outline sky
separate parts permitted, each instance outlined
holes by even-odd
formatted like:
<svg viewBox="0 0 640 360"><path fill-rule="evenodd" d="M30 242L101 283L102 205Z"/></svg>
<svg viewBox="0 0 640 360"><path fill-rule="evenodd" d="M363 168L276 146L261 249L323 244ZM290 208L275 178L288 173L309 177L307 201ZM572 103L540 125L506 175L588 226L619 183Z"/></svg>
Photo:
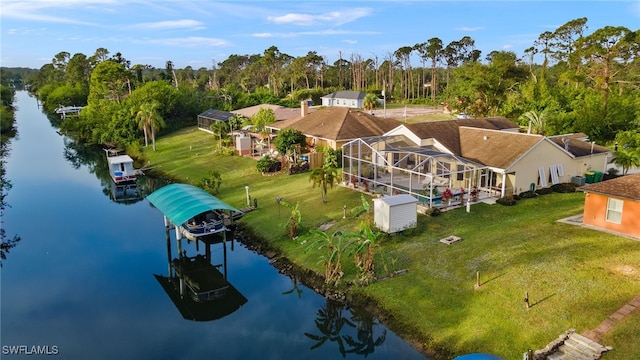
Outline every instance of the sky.
<svg viewBox="0 0 640 360"><path fill-rule="evenodd" d="M544 31L552 31L571 20L587 17L587 34L605 26L624 26L634 31L640 29L640 0L567 1L427 1L356 0L348 1L279 1L137 0L32 0L26 1L0 0L0 66L40 68L60 52L94 54L97 48L106 48L112 56L118 52L132 63L164 68L167 61L172 61L175 67L209 68L233 55L262 54L269 47L276 46L280 52L296 57L315 51L331 64L340 58L348 59L354 54L362 57L383 60L401 47L425 42L434 37L440 38L445 45L469 35L484 57L492 51L513 51L520 57Z"/></svg>

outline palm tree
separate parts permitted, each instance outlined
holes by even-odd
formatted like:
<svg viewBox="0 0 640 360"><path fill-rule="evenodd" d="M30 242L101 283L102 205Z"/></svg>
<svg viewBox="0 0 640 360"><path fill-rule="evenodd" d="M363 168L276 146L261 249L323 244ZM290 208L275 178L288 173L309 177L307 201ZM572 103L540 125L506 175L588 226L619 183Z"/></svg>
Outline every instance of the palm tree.
<svg viewBox="0 0 640 360"><path fill-rule="evenodd" d="M339 181L337 169L332 166L332 158L330 152L330 148L324 146L323 151L323 166L312 170L309 180L314 183L313 184L314 189L317 185L321 188L322 194L322 198L323 204L327 202L326 194L327 195L328 188L332 188Z"/></svg>
<svg viewBox="0 0 640 360"><path fill-rule="evenodd" d="M623 175L626 175L630 168L635 167L640 167L640 150L636 149L626 149L622 148L614 152L615 159L612 161L617 165L621 166L623 170Z"/></svg>
<svg viewBox="0 0 640 360"><path fill-rule="evenodd" d="M322 202L325 203L327 202L327 192L329 187L332 188L338 181L338 176L337 169L329 166L323 165L322 167L318 168L312 170L309 180L314 183L313 184L314 189L317 185L321 188L322 194Z"/></svg>
<svg viewBox="0 0 640 360"><path fill-rule="evenodd" d="M364 97L363 102L363 109L366 110L374 110L377 108L378 100L377 96L375 94L369 93Z"/></svg>
<svg viewBox="0 0 640 360"><path fill-rule="evenodd" d="M148 146L147 134L150 133L152 138L153 150L156 151L155 138L155 133L166 125L161 115L158 113L157 108L159 107L159 103L155 101L151 102L144 103L140 106L138 111L136 115L136 119L138 122L139 129L143 129L145 137L145 147Z"/></svg>
<svg viewBox="0 0 640 360"><path fill-rule="evenodd" d="M219 139L219 147L222 148L223 142L223 138L227 138L229 129L229 124L226 123L228 122L220 121L214 121L210 126L210 128L216 137L217 136Z"/></svg>
<svg viewBox="0 0 640 360"><path fill-rule="evenodd" d="M529 111L521 115L521 119L528 120L528 134L531 134L532 130L537 134L544 135L545 131L546 115L546 111L539 112L533 111Z"/></svg>

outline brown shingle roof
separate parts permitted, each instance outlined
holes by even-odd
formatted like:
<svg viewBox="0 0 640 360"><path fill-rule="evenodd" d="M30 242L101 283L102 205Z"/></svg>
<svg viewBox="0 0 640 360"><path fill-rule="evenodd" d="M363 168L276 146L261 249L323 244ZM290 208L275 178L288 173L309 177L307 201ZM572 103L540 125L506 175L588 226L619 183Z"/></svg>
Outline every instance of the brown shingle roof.
<svg viewBox="0 0 640 360"><path fill-rule="evenodd" d="M342 107L328 107L310 114L306 116L275 123L269 126L278 129L291 128L299 130L306 135L325 139L336 140L349 140L363 137L378 136L383 134L395 128L401 124L398 120L377 117L363 112L352 110Z"/></svg>
<svg viewBox="0 0 640 360"><path fill-rule="evenodd" d="M505 131L490 130L466 127L460 127L461 156L488 166L505 169L510 166L523 155L543 139L542 135L531 135Z"/></svg>
<svg viewBox="0 0 640 360"><path fill-rule="evenodd" d="M586 192L591 192L623 198L640 201L640 173L636 173L596 183L585 185L577 189Z"/></svg>
<svg viewBox="0 0 640 360"><path fill-rule="evenodd" d="M579 157L602 153L612 151L604 146L601 146L591 142L583 141L588 137L582 133L577 133L575 134L570 134L548 137L548 139L571 154L575 157Z"/></svg>
<svg viewBox="0 0 640 360"><path fill-rule="evenodd" d="M421 139L434 138L456 155L461 155L460 136L458 129L461 126L494 130L502 130L506 129L517 128L516 124L505 118L479 118L477 119L463 119L423 122L421 123L408 124L405 126Z"/></svg>
<svg viewBox="0 0 640 360"><path fill-rule="evenodd" d="M300 117L301 113L301 108L287 108L279 105L265 104L257 105L232 111L230 112L237 114L250 118L256 114L260 109L264 108L273 110L277 121L281 121L290 119Z"/></svg>

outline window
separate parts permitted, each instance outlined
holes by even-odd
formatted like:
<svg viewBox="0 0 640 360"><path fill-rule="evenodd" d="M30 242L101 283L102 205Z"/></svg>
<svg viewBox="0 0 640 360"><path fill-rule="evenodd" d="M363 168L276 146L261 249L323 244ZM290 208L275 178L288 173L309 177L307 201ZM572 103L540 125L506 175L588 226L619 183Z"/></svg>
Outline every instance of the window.
<svg viewBox="0 0 640 360"><path fill-rule="evenodd" d="M613 223L620 224L622 219L623 201L618 199L609 198L607 203L606 220Z"/></svg>
<svg viewBox="0 0 640 360"><path fill-rule="evenodd" d="M464 179L464 172L465 166L463 165L457 165L457 173L456 180L459 181L463 181Z"/></svg>

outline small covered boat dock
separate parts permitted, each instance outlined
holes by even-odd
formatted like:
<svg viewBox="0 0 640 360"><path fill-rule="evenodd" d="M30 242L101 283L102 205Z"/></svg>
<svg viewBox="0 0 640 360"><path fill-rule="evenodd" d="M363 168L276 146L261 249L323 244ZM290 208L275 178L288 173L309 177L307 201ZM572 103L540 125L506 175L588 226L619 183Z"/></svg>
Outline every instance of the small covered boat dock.
<svg viewBox="0 0 640 360"><path fill-rule="evenodd" d="M147 197L148 201L164 214L164 219L165 227L175 226L177 240L185 237L190 240L195 241L205 235L212 235L220 232L225 233L228 225L235 219L242 215L241 211L222 201L200 188L187 184L176 183L165 186L155 191ZM210 229L208 232L193 232L191 224L192 219L196 219L204 214L209 214L213 212L223 221L223 227L210 227L205 223L203 228Z"/></svg>
<svg viewBox="0 0 640 360"><path fill-rule="evenodd" d="M163 213L164 219L167 252L168 276L154 275L185 319L197 321L209 321L223 317L235 311L248 301L227 279L227 228L233 220L243 213L200 188L191 185L178 183L164 186L146 197L151 204ZM223 258L222 264L213 265L211 246L222 242ZM181 242L184 238L195 242L197 255L188 255ZM175 229L175 235L178 251L174 259L171 252L171 229ZM194 232L195 223L203 219L201 229L205 232ZM222 223L221 229L209 226L213 221ZM204 255L200 253L199 246L200 241L205 245ZM217 216L215 220L205 219L209 215ZM233 250L233 238L231 238L231 250Z"/></svg>

